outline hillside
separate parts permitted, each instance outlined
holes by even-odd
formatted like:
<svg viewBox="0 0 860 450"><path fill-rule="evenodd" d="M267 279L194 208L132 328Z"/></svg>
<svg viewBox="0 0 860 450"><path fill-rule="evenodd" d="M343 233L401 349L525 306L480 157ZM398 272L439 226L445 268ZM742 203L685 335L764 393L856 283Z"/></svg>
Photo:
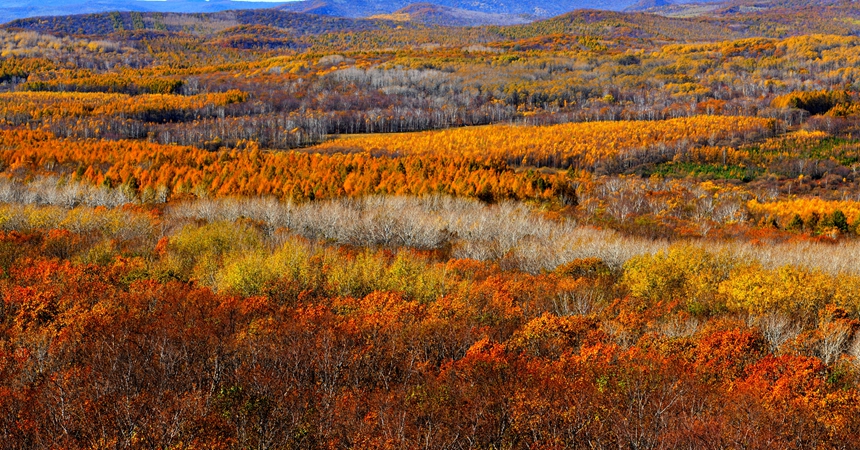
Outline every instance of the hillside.
<svg viewBox="0 0 860 450"><path fill-rule="evenodd" d="M677 0L642 0L627 8L626 11L646 12L665 16L676 17L721 16L750 13L775 13L791 15L798 10L814 9L853 8L856 4L851 0L815 0L811 1L801 0L701 0L697 1Z"/></svg>
<svg viewBox="0 0 860 450"><path fill-rule="evenodd" d="M553 2L546 2L535 0L498 0L486 1L436 0L428 3L443 7L492 14L517 15L526 15L545 18L579 9L590 9L621 10L633 4L635 0L565 0ZM303 0L284 4L278 8L293 11L312 11L317 13L348 17L362 17L383 14L388 14L410 6L415 1L411 0Z"/></svg>
<svg viewBox="0 0 860 450"><path fill-rule="evenodd" d="M104 0L85 1L81 0L62 0L47 2L40 2L33 0L10 0L0 5L0 23L29 17L103 13L111 11L124 11L178 13L210 13L228 10L277 8L279 3L229 0L192 0L136 1ZM635 0L566 0L559 2L552 2L500 0L485 2L454 0L439 0L430 3L440 7L501 16L493 23L500 24L511 22L505 17L525 14L537 17L548 17L578 9L588 8L614 10L621 10L633 4ZM415 1L405 0L302 0L285 2L279 7L286 11L310 13L334 16L356 18L391 13L410 6ZM482 23L491 20L491 16L466 20Z"/></svg>
<svg viewBox="0 0 860 450"><path fill-rule="evenodd" d="M667 0L641 0L626 8L625 10L630 11L640 11L671 6L675 4L673 1Z"/></svg>
<svg viewBox="0 0 860 450"><path fill-rule="evenodd" d="M512 1L417 3L382 12L382 1L329 1L269 8L198 13L123 11L19 19L0 28L0 449L54 449L359 449L364 450L559 449L852 449L860 442L860 15L855 2L741 1L717 5L640 1L635 12L579 9L543 18L529 0L514 14ZM379 12L366 17L333 17L351 9Z"/></svg>
<svg viewBox="0 0 860 450"><path fill-rule="evenodd" d="M209 36L229 28L244 25L250 26L257 25L285 29L296 35L306 35L339 32L358 32L403 26L397 22L383 20L353 19L290 12L273 9L255 9L199 14L165 13L117 12L63 16L39 17L14 20L2 26L7 29L37 31L35 32L70 35L107 35L115 32L145 30L192 33L198 35Z"/></svg>
<svg viewBox="0 0 860 450"><path fill-rule="evenodd" d="M669 16L638 12L623 12L588 10L574 12L527 24L507 27L490 27L493 31L509 39L528 39L555 33L592 36L613 39L625 38L687 42L716 41L749 37L782 37L815 34L855 35L860 29L860 7L852 5L836 7L810 7L788 10L783 8L743 13L726 11L697 15Z"/></svg>
<svg viewBox="0 0 860 450"><path fill-rule="evenodd" d="M442 26L510 25L545 19L579 10L586 10L644 12L670 17L725 17L749 14L782 14L782 22L790 22L791 16L798 11L822 8L829 11L855 10L857 4L849 0L817 0L812 2L795 0L706 0L699 1L681 0L568 0L557 2L498 0L487 2L456 0L438 0L416 3L410 0L304 0L286 2L280 5L276 3L228 0L184 0L119 2L115 0L98 0L90 3L77 0L65 0L44 5L28 0L16 0L0 6L0 23L24 18L53 17L46 26L23 25L18 21L15 26L47 31L52 28L57 32L73 33L82 27L72 25L61 25L56 23L68 21L63 16L103 16L112 10L126 14L133 12L148 15L187 13L225 13L227 17L241 10L256 10L273 9L281 11L347 18L380 18ZM236 24L272 26L274 21L252 22L247 20ZM130 29L129 23L123 23L124 29ZM107 28L98 28L102 34Z"/></svg>
<svg viewBox="0 0 860 450"><path fill-rule="evenodd" d="M518 15L512 14L487 13L465 9L440 6L429 3L415 3L389 14L376 15L372 18L388 19L413 22L428 25L451 27L470 27L488 25L511 25L528 23L535 20L534 16L522 14Z"/></svg>
<svg viewBox="0 0 860 450"><path fill-rule="evenodd" d="M54 16L80 14L91 14L116 11L159 12L186 13L217 12L228 10L269 8L277 5L277 3L267 2L220 0L176 0L150 1L134 0L130 1L114 0L53 0L49 1L21 0L8 0L0 3L0 23L5 23L17 19L41 16Z"/></svg>
<svg viewBox="0 0 860 450"><path fill-rule="evenodd" d="M667 9L663 13L580 10L541 20L529 15L494 14L439 6L427 3L412 4L389 14L380 14L364 19L353 19L320 14L290 12L282 9L259 9L197 14L121 12L21 19L2 25L0 29L33 31L50 34L106 37L117 32L185 33L203 37L212 37L225 30L240 26L279 28L304 41L298 47L348 48L360 40L374 48L430 44L464 46L541 38L549 35L564 34L613 40L626 39L685 42L718 41L751 37L771 37L778 38L808 34L854 35L860 31L860 4L853 2L828 2L824 6L794 5L787 0L752 9L749 2L723 7L697 5L695 9ZM313 10L317 12L330 12L324 4L317 3Z"/></svg>

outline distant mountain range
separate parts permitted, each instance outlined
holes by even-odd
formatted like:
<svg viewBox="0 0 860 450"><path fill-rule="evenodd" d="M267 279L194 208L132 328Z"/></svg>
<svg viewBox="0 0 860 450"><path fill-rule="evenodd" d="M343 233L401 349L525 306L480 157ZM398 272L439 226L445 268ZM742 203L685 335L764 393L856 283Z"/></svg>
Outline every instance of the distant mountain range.
<svg viewBox="0 0 860 450"><path fill-rule="evenodd" d="M85 14L113 11L164 12L192 13L197 12L215 12L227 10L270 8L279 4L265 1L203 0L60 0L3 0L0 4L0 23L4 23L15 19L28 17Z"/></svg>
<svg viewBox="0 0 860 450"><path fill-rule="evenodd" d="M460 8L456 8L429 3L415 3L400 9L390 14L382 14L369 16L373 18L415 22L427 25L450 26L514 25L529 23L535 20L536 16L529 14L520 14L485 12Z"/></svg>
<svg viewBox="0 0 860 450"><path fill-rule="evenodd" d="M269 28L269 32L280 30L288 30L291 36L300 36L339 32L357 32L375 30L383 28L390 29L404 24L388 20L376 19L357 19L298 13L273 9L258 9L254 10L226 11L210 13L158 13L116 12L17 19L0 26L2 28L66 35L100 35L104 36L117 32L132 32L144 37L157 34L183 32L209 37L226 32L230 34L239 31L242 35L253 33L256 29L250 27L260 26Z"/></svg>
<svg viewBox="0 0 860 450"><path fill-rule="evenodd" d="M556 1L534 0L426 0L418 4L413 0L297 0L288 2L223 0L130 0L51 0L47 1L25 0L4 0L0 6L0 25L19 18L42 17L49 22L55 23L59 18L45 17L103 13L110 11L152 13L212 13L230 10L264 10L350 18L368 18L389 21L420 23L426 25L455 26L508 25L524 24L553 17L577 10L589 9L611 11L644 12L670 17L721 16L727 14L780 10L789 15L795 9L807 9L811 7L847 6L856 7L857 0L560 0ZM34 28L56 28L53 24ZM31 21L25 28L34 27Z"/></svg>
<svg viewBox="0 0 860 450"><path fill-rule="evenodd" d="M392 12L361 18L338 17L272 8L207 13L115 12L17 19L0 26L0 30L33 31L41 33L109 38L116 33L121 33L120 39L146 39L177 33L215 40L228 47L251 48L309 48L315 42L307 37L330 33L377 33L371 40L385 43L388 38L431 43L448 40L475 43L516 41L524 48L567 44L540 40L546 36L588 36L615 41L633 39L685 42L701 42L758 37L780 38L808 34L830 34L860 37L860 2L842 1L803 2L795 0L733 0L725 4L697 4L645 5L647 12L625 11L578 10L546 19L536 19L532 16L483 12L423 3L411 5ZM438 27L487 24L507 25L466 29Z"/></svg>
<svg viewBox="0 0 860 450"><path fill-rule="evenodd" d="M549 17L580 9L622 10L635 4L637 0L560 0L556 1L522 0L435 0L429 3L440 7L491 14L502 14L510 16L524 15L539 18ZM284 10L350 17L363 17L382 14L388 14L410 6L415 0L300 0L287 3L279 7Z"/></svg>
<svg viewBox="0 0 860 450"><path fill-rule="evenodd" d="M696 16L716 13L722 14L728 11L737 12L752 12L791 7L802 8L852 3L857 0L639 0L627 7L623 11L634 12L646 12L669 16Z"/></svg>
<svg viewBox="0 0 860 450"><path fill-rule="evenodd" d="M4 0L0 6L0 23L26 17L86 14L115 11L194 13L244 9L277 8L288 11L354 18L394 14L402 14L409 18L419 17L426 18L427 23L454 25L513 24L554 16L579 9L593 9L619 11L627 9L636 10L691 2L691 0L565 0L553 1L531 0L435 0L416 4L415 0L303 0L291 1L187 0L47 0Z"/></svg>

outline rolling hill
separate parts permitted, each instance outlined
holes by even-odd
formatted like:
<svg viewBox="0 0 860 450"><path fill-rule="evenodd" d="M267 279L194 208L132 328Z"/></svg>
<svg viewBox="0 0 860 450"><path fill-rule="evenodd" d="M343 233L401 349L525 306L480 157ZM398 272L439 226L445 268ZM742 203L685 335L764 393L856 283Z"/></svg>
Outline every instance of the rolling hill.
<svg viewBox="0 0 860 450"><path fill-rule="evenodd" d="M580 9L622 10L635 3L635 0L564 0L556 2L544 2L533 0L498 0L488 1L466 0L434 0L433 4L443 7L492 14L519 15L523 14L538 17L549 17ZM301 0L278 6L283 10L307 12L348 17L363 17L382 14L389 14L413 4L412 0Z"/></svg>
<svg viewBox="0 0 860 450"><path fill-rule="evenodd" d="M8 0L0 3L0 23L5 23L15 19L42 16L54 16L80 14L88 14L117 11L160 12L186 13L215 12L229 10L269 8L277 5L277 3L262 1L204 0L171 0L155 1L133 0L128 1L118 0L53 0L46 2L31 0Z"/></svg>
<svg viewBox="0 0 860 450"><path fill-rule="evenodd" d="M148 13L217 13L227 11L269 9L291 13L305 13L346 18L376 18L438 26L514 25L546 19L579 10L642 12L670 17L726 17L741 14L765 14L772 13L787 14L781 21L789 23L796 12L817 8L845 10L856 8L856 2L849 0L698 0L565 0L557 2L543 2L535 0L434 0L416 3L411 0L294 0L281 3L277 1L199 0L126 1L112 0L63 0L39 3L34 0L11 0L0 5L0 24L23 18L93 14L103 14L110 11ZM271 23L252 23L266 25Z"/></svg>
<svg viewBox="0 0 860 450"><path fill-rule="evenodd" d="M24 30L50 34L102 36L117 32L136 31L179 32L210 38L233 27L266 27L283 30L295 38L335 33L376 33L375 40L396 45L414 42L482 43L528 39L560 34L611 39L644 39L684 42L717 41L750 37L771 37L780 38L805 34L857 35L860 31L860 2L825 0L811 4L790 0L758 1L736 0L725 4L699 4L655 6L643 12L582 9L546 18L526 13L493 13L426 3L411 4L399 9L360 18L335 16L349 13L337 7L362 4L296 2L272 8L191 14L129 11L18 19L1 26L9 30ZM252 28L247 28L241 33L243 41L253 40ZM444 27L474 27L456 31Z"/></svg>
<svg viewBox="0 0 860 450"><path fill-rule="evenodd" d="M416 3L389 14L383 14L370 17L375 18L414 22L429 25L456 27L461 26L507 25L525 24L535 20L535 16L527 14L492 13L442 6L430 3Z"/></svg>
<svg viewBox="0 0 860 450"><path fill-rule="evenodd" d="M193 14L183 13L162 13L116 12L17 19L2 26L6 29L36 31L41 33L79 35L105 35L120 31L153 30L171 32L182 32L205 36L213 35L237 26L252 26L256 25L284 29L297 36L337 32L359 32L384 28L403 27L401 23L379 19L353 19L283 11L275 9L256 9Z"/></svg>

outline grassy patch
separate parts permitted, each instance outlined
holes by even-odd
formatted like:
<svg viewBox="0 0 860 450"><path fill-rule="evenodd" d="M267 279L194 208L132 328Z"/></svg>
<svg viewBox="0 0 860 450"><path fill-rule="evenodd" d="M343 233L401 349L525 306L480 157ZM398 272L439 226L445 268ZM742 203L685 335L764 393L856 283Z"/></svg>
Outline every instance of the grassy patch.
<svg viewBox="0 0 860 450"><path fill-rule="evenodd" d="M704 164L689 162L668 162L655 166L652 173L666 177L677 178L683 178L688 177L700 179L735 179L747 182L754 180L765 171L761 168L736 165Z"/></svg>

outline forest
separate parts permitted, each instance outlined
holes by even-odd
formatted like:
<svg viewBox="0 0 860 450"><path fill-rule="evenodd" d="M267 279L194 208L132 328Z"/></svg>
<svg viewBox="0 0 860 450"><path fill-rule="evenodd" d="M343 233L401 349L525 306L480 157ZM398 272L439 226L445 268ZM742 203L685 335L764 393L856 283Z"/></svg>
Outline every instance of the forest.
<svg viewBox="0 0 860 450"><path fill-rule="evenodd" d="M853 449L860 438L860 6L845 1L786 3L768 9L743 6L696 18L582 10L525 25L452 27L394 18L347 19L270 9L197 14L123 12L23 19L0 26L0 449L98 449Z"/></svg>

